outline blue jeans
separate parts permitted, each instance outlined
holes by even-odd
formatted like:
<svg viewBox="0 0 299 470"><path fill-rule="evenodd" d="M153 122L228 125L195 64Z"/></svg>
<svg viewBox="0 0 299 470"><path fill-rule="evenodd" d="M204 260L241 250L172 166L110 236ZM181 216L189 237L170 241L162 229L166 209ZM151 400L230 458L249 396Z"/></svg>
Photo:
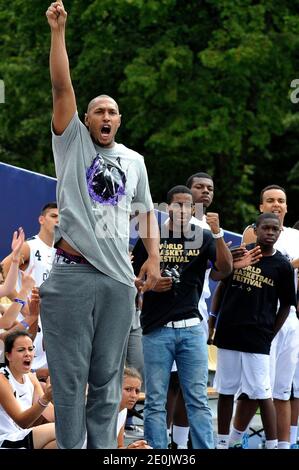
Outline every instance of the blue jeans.
<svg viewBox="0 0 299 470"><path fill-rule="evenodd" d="M157 328L152 332L143 336L143 345L145 369L145 382L146 398L144 412L144 430L145 438L154 449L163 449L168 447L166 416L166 401L171 369L174 360L176 361L179 377L187 412L193 449L214 448L212 414L208 404L207 393L208 363L206 337L202 324L195 326L177 329L165 327Z"/></svg>

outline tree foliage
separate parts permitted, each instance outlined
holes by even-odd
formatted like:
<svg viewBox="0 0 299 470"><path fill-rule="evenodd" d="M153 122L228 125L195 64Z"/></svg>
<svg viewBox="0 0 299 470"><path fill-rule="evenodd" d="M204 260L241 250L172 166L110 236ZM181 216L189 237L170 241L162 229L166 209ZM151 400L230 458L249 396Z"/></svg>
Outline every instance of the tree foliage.
<svg viewBox="0 0 299 470"><path fill-rule="evenodd" d="M270 183L285 185L289 195L290 223L296 221L295 204L298 193L299 164L297 155L299 122L297 106L290 101L290 84L299 68L299 0L205 0L80 0L64 0L68 15L67 40L73 79L80 115L84 113L88 101L97 94L108 93L118 100L124 121L118 139L145 155L154 201L163 201L170 186L184 183L189 175L198 171L210 172L215 178L216 191L214 209L219 210L224 227L239 230L255 216L259 189ZM49 30L44 13L48 2L35 0L33 14L31 4L22 0L13 0L9 3L0 0L0 76L6 85L6 102L0 106L0 154L3 160L38 171L54 174L49 127L52 106L48 66Z"/></svg>

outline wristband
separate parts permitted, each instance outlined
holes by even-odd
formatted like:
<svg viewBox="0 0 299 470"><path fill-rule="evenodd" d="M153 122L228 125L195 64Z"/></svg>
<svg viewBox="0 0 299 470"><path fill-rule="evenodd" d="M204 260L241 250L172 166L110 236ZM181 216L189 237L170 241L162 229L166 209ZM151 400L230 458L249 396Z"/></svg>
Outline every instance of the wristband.
<svg viewBox="0 0 299 470"><path fill-rule="evenodd" d="M22 309L26 304L26 301L23 300L18 298L14 298L13 301L14 302L18 303L22 305Z"/></svg>
<svg viewBox="0 0 299 470"><path fill-rule="evenodd" d="M220 228L218 233L214 234L216 233L211 232L213 238L215 239L222 238L224 235L223 229L221 228Z"/></svg>
<svg viewBox="0 0 299 470"><path fill-rule="evenodd" d="M27 331L30 327L30 326L25 320L21 320L23 321L20 321L20 325L21 323L25 328Z"/></svg>
<svg viewBox="0 0 299 470"><path fill-rule="evenodd" d="M37 402L38 402L39 405L45 408L49 405L49 402L45 403L42 399L43 398L39 397Z"/></svg>

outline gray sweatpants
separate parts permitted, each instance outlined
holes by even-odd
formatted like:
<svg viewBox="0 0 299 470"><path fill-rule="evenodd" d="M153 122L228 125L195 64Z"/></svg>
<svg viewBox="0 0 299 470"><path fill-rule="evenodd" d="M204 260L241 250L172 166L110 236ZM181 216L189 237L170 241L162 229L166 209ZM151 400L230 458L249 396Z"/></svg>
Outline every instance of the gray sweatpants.
<svg viewBox="0 0 299 470"><path fill-rule="evenodd" d="M59 448L82 448L87 430L87 448L117 448L116 429L118 412L121 396L121 388L127 340L135 307L136 288L125 285L101 273L90 265L79 264L63 265L54 265L49 277L40 287L41 305L41 314L45 346L53 390L56 425L56 437ZM86 387L89 383L86 402Z"/></svg>

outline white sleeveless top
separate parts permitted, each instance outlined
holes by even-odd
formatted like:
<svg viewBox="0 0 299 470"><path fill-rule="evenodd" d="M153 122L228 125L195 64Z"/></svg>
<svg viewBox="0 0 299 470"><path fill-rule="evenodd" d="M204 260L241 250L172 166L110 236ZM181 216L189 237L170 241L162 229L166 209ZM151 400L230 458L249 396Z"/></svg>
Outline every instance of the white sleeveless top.
<svg viewBox="0 0 299 470"><path fill-rule="evenodd" d="M24 411L32 406L34 387L28 375L29 374L24 374L23 377L24 383L22 384L17 381L14 377L9 368L7 366L0 369L0 373L4 374L8 378L9 382L12 387L14 394L20 405L23 411ZM6 412L0 404L0 447L4 440L9 440L14 442L20 440L24 439L25 436L31 432L32 428L23 429L16 424L13 420Z"/></svg>

